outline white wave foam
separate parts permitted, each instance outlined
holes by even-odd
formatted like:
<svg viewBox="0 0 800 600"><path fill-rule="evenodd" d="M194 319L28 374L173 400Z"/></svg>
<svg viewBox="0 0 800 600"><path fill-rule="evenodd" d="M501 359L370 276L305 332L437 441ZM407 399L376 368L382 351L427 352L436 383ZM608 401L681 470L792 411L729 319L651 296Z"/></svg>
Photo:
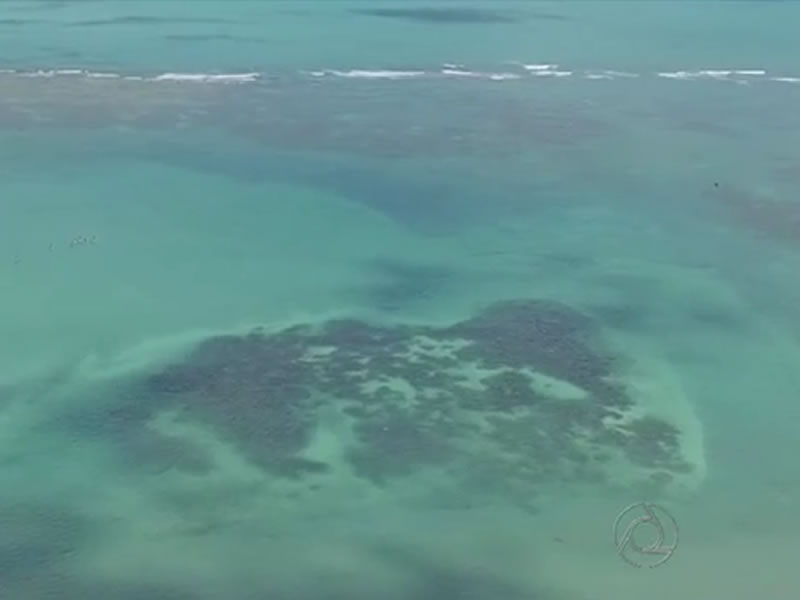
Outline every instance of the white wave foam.
<svg viewBox="0 0 800 600"><path fill-rule="evenodd" d="M657 73L658 77L672 79L680 79L685 80L695 78L691 73L684 71L676 71L674 72L661 72Z"/></svg>
<svg viewBox="0 0 800 600"><path fill-rule="evenodd" d="M637 78L641 75L634 73L611 70L601 70L599 71L586 71L583 76L585 79L596 80L610 80L624 78Z"/></svg>
<svg viewBox="0 0 800 600"><path fill-rule="evenodd" d="M188 73L165 73L151 78L148 80L160 82L166 81L183 82L216 83L243 83L255 81L260 78L260 74L254 72L250 73L222 74Z"/></svg>
<svg viewBox="0 0 800 600"><path fill-rule="evenodd" d="M573 75L572 71L559 70L559 65L548 63L529 64L523 63L514 63L520 66L532 76L545 77L567 77Z"/></svg>
<svg viewBox="0 0 800 600"><path fill-rule="evenodd" d="M495 81L501 81L522 79L520 75L515 73L500 72L498 73L487 73L463 70L459 69L443 69L439 72L444 76L457 77L474 78L489 79Z"/></svg>
<svg viewBox="0 0 800 600"><path fill-rule="evenodd" d="M522 66L525 70L532 71L548 71L552 70L557 69L559 65L553 64L522 64Z"/></svg>
<svg viewBox="0 0 800 600"><path fill-rule="evenodd" d="M337 77L350 78L377 79L405 79L421 77L427 74L423 71L410 71L388 70L359 70L354 70L343 71L335 70L330 70L323 72L327 75L332 75Z"/></svg>
<svg viewBox="0 0 800 600"><path fill-rule="evenodd" d="M538 77L568 77L574 74L572 71L548 70L540 70L536 71L532 71L531 75Z"/></svg>
<svg viewBox="0 0 800 600"><path fill-rule="evenodd" d="M637 78L641 75L634 73L611 70L603 70L597 71L591 70L583 72L583 78L590 80L611 80L623 78Z"/></svg>
<svg viewBox="0 0 800 600"><path fill-rule="evenodd" d="M23 77L32 78L50 78L56 75L56 72L52 70L38 70L34 71L21 72L19 71L14 72L15 75Z"/></svg>
<svg viewBox="0 0 800 600"><path fill-rule="evenodd" d="M488 79L495 81L499 81L514 80L521 79L520 75L512 73L492 73L488 74Z"/></svg>
<svg viewBox="0 0 800 600"><path fill-rule="evenodd" d="M698 76L702 77L721 78L725 78L730 77L734 72L730 70L702 70L698 72Z"/></svg>
<svg viewBox="0 0 800 600"><path fill-rule="evenodd" d="M29 78L80 77L91 79L124 79L129 80L162 82L166 81L185 82L226 83L242 83L255 81L261 77L260 73L253 72L249 73L211 74L201 73L165 73L148 78L136 75L124 75L120 73L108 71L92 71L73 68L68 69L19 71L11 69L0 69L0 74L11 75Z"/></svg>
<svg viewBox="0 0 800 600"><path fill-rule="evenodd" d="M677 71L673 72L661 72L657 73L657 76L662 78L684 80L694 79L697 78L696 74L686 71Z"/></svg>
<svg viewBox="0 0 800 600"><path fill-rule="evenodd" d="M118 79L122 77L122 75L117 73L109 72L89 72L85 74L87 78L98 79Z"/></svg>
<svg viewBox="0 0 800 600"><path fill-rule="evenodd" d="M441 70L441 73L444 75L460 77L475 77L479 75L475 72L456 69L452 69L446 68Z"/></svg>
<svg viewBox="0 0 800 600"><path fill-rule="evenodd" d="M213 75L208 77L209 80L213 82L234 83L242 83L253 82L261 78L261 74L257 72L248 72L250 73L227 74Z"/></svg>
<svg viewBox="0 0 800 600"><path fill-rule="evenodd" d="M613 78L638 78L640 74L621 71L609 70L604 70L599 73L607 75Z"/></svg>
<svg viewBox="0 0 800 600"><path fill-rule="evenodd" d="M752 69L748 70L722 69L705 69L707 70L687 71L661 72L656 74L661 78L688 80L705 79L726 80L740 83L743 81L732 78L738 76L752 77L765 75L767 71Z"/></svg>
<svg viewBox="0 0 800 600"><path fill-rule="evenodd" d="M637 73L607 69L594 69L577 72L560 68L556 63L524 63L517 61L507 61L505 65L513 65L517 70L493 72L489 71L471 70L465 65L453 62L444 63L441 68L434 70L361 69L301 71L304 75L318 78L329 77L352 79L391 80L413 79L427 77L465 78L498 81L518 80L525 76L559 78L577 75L586 80L610 80L622 78L635 78L649 75L645 72ZM95 71L77 68L31 70L9 69L0 69L0 75L31 78L49 78L60 77L158 82L219 84L250 83L260 79L263 75L257 72L235 73L197 73L169 72L153 75L124 74L112 71ZM767 77L767 70L755 68L725 69L710 69L665 71L654 73L659 78L677 80L707 80L724 81L748 86L760 80L790 83L800 83L800 77L790 76L779 76Z"/></svg>

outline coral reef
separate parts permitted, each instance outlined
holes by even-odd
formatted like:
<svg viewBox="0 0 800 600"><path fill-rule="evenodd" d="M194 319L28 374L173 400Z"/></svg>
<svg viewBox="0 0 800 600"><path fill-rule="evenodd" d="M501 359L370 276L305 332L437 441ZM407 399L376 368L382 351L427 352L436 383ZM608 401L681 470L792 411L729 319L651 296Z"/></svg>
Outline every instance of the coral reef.
<svg viewBox="0 0 800 600"><path fill-rule="evenodd" d="M183 360L148 377L145 389L151 400L137 404L133 421L142 422L141 410L173 410L183 419L204 424L239 449L251 461L276 476L299 478L326 472L329 467L304 455L319 425L320 408L335 408L350 424L354 441L344 454L355 474L382 486L426 468L442 469L464 482L481 480L509 496L529 497L531 485L554 480L598 481L604 479L604 465L616 454L635 466L660 472L654 481L668 481L667 475L688 469L680 454L680 431L655 417L622 418L635 402L614 378L619 361L602 348L595 321L563 304L534 300L517 300L496 303L468 319L447 327L373 324L353 319L332 320L316 326L297 326L275 333L256 331L244 336L220 336L202 342ZM563 381L582 393L574 397L561 397L536 381Z"/></svg>
<svg viewBox="0 0 800 600"><path fill-rule="evenodd" d="M533 105L530 99L496 95L496 83L477 78L466 92L463 80L407 81L403 93L388 93L384 81L361 80L354 87L352 78L310 77L270 77L270 85L210 85L189 81L143 81L140 75L100 78L79 76L29 77L0 72L0 81L7 92L0 99L0 130L32 130L47 126L96 130L121 124L150 132L177 127L187 131L201 131L211 126L267 148L314 153L334 152L373 158L399 157L412 158L451 156L508 158L530 150L531 144L570 146L609 136L617 127L598 118L578 100L537 98ZM205 160L191 143L180 153L189 153L196 170L219 172L218 162L230 163L230 157L215 161L216 153ZM260 157L251 168L231 167L244 179L255 177L266 167ZM186 161L174 152L159 152L159 156L173 155L169 162Z"/></svg>
<svg viewBox="0 0 800 600"><path fill-rule="evenodd" d="M37 580L41 575L65 562L77 549L90 541L94 532L93 523L83 515L55 504L45 504L34 502L14 502L6 500L0 506L0 526L4 532L0 544L0 588L5 592L19 584Z"/></svg>
<svg viewBox="0 0 800 600"><path fill-rule="evenodd" d="M789 243L800 243L800 204L791 196L783 197L761 194L744 189L726 185L718 186L708 193L712 199L725 209L730 220L740 226L771 239Z"/></svg>
<svg viewBox="0 0 800 600"><path fill-rule="evenodd" d="M470 8L462 8L391 8L355 9L350 12L367 16L400 19L422 22L439 23L512 23L518 21L514 17L500 12Z"/></svg>
<svg viewBox="0 0 800 600"><path fill-rule="evenodd" d="M183 365L174 365L149 379L149 387L153 392L172 397L174 405L184 417L211 426L225 438L237 444L251 460L283 474L307 469L310 465L292 456L304 448L310 439L313 428L313 417L308 403L313 382L312 373L300 359L303 348L289 330L279 336L267 337L256 333L243 337L227 336L210 339L199 346ZM320 470L316 465L311 470Z"/></svg>
<svg viewBox="0 0 800 600"><path fill-rule="evenodd" d="M355 431L362 444L349 452L348 458L356 473L378 483L384 483L388 477L411 474L422 465L436 464L447 458L449 449L446 440L438 436L436 430L423 420L418 420L411 414L397 410L389 410L376 415L360 419L355 426Z"/></svg>

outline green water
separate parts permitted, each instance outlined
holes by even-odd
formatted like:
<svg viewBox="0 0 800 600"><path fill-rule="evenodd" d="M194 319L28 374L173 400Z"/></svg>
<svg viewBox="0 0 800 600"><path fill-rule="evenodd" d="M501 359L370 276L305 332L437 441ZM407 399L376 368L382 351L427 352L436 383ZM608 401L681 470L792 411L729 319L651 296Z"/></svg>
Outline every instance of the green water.
<svg viewBox="0 0 800 600"><path fill-rule="evenodd" d="M57 598L601 600L633 598L794 598L800 592L793 561L798 540L800 384L800 166L796 154L800 74L793 28L800 11L792 2L396 2L168 1L18 1L0 10L0 267L0 600ZM611 529L623 508L642 500L667 509L681 531L673 556L656 568L645 568L660 557L615 548ZM669 462L654 429L627 443L590 437L609 426L594 371L613 364L604 382L619 386L631 403L625 418L653 417L678 432ZM534 387L492 387L491 368L507 369ZM174 74L236 75L238 82L188 80Z"/></svg>

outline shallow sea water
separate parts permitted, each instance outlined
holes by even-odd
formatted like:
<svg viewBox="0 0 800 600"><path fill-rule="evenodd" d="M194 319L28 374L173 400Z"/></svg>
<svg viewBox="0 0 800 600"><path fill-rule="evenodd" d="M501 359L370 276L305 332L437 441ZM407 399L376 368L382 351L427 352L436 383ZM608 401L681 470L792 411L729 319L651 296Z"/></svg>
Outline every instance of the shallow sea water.
<svg viewBox="0 0 800 600"><path fill-rule="evenodd" d="M0 598L299 599L339 598L597 600L632 598L793 598L800 592L793 559L799 538L800 364L800 164L796 151L800 73L792 25L800 15L795 4L778 2L431 2L423 6L397 2L114 2L18 0L0 7L0 454ZM665 509L678 526L677 547L665 563L647 569L662 556L615 546L612 529L621 510L640 501ZM657 541L652 523L636 530L638 546ZM672 520L658 512L670 547Z"/></svg>

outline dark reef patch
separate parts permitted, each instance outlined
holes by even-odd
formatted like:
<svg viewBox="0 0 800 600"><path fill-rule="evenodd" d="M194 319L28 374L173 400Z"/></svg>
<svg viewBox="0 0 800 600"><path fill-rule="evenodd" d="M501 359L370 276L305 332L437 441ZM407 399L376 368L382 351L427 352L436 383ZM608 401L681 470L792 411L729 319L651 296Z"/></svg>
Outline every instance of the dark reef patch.
<svg viewBox="0 0 800 600"><path fill-rule="evenodd" d="M486 395L490 402L485 406L504 411L513 411L515 408L533 406L540 400L540 395L532 388L529 378L517 371L506 371L483 378L483 384L486 388Z"/></svg>
<svg viewBox="0 0 800 600"><path fill-rule="evenodd" d="M473 168L464 169L444 159L456 158L468 161L511 160L552 147L581 147L618 136L620 126L602 117L597 110L578 101L565 100L561 94L531 98L524 94L497 94L497 83L482 78L415 78L390 83L382 79L340 77L333 75L290 77L275 73L249 85L208 85L198 82L141 81L122 78L53 77L37 78L4 75L0 110L15 117L3 128L17 124L32 129L53 127L97 129L124 125L157 135L151 153L189 164L254 180L277 177L330 188L411 220L421 228L434 212L439 226L445 218L457 223L475 213L485 218L500 208L511 211L522 206L521 198L531 198L531 182L508 182L499 189ZM253 151L230 154L196 150L207 145L209 128L229 135ZM182 139L201 138L187 144L168 144L162 133L179 127ZM196 157L168 156L182 145L194 146ZM87 55L80 61L85 67L110 68ZM385 158L405 158L414 173L394 161L388 170ZM172 34L225 34L220 28ZM449 164L459 171L437 178ZM342 157L359 157L362 168ZM284 157L281 165L270 164L278 154ZM486 197L495 198L487 208Z"/></svg>
<svg viewBox="0 0 800 600"><path fill-rule="evenodd" d="M547 598L553 600L561 598L543 590L524 589L490 573L448 565L395 544L385 543L373 545L373 554L379 559L394 568L398 568L407 575L408 581L403 597L413 600L541 600Z"/></svg>
<svg viewBox="0 0 800 600"><path fill-rule="evenodd" d="M630 459L634 463L667 468L679 472L685 470L688 465L675 460L676 452L679 448L680 434L679 430L670 424L651 417L642 417L620 427L627 439L625 449Z"/></svg>
<svg viewBox="0 0 800 600"><path fill-rule="evenodd" d="M443 177L424 177L417 173L412 177L395 174L386 168L372 166L365 168L350 162L330 162L317 157L306 157L301 161L255 151L223 152L203 144L176 143L160 139L158 143L147 143L127 152L128 156L149 161L156 161L202 173L213 173L245 183L261 183L267 181L280 181L318 187L382 214L396 222L417 231L435 233L457 230L475 219L483 205L486 191L452 183ZM283 130L285 143L293 143L298 139L285 123L275 123L272 131ZM287 103L286 109L276 108L287 119L293 118L290 113L298 111L299 104ZM333 114L330 119L313 130L320 135L339 118ZM374 263L368 267L389 277L391 265L381 265ZM242 133L249 138L257 134L254 122Z"/></svg>
<svg viewBox="0 0 800 600"><path fill-rule="evenodd" d="M478 360L490 367L530 367L589 389L604 378L612 374L612 358L592 348L590 343L595 325L589 317L564 305L543 301L510 301L495 304L476 317L458 324L449 329L450 333L474 342L458 354L463 358Z"/></svg>
<svg viewBox="0 0 800 600"><path fill-rule="evenodd" d="M627 331L645 331L652 326L653 312L644 305L632 302L627 302L623 303L614 303L598 304L590 307L589 310L597 319L605 325L614 328Z"/></svg>
<svg viewBox="0 0 800 600"><path fill-rule="evenodd" d="M674 475L688 468L681 458L680 432L666 422L648 417L617 425L635 402L614 378L622 364L602 346L596 321L564 304L537 300L514 300L492 304L470 318L446 327L377 324L355 319L338 319L271 332L256 330L246 335L216 336L198 344L183 360L165 366L134 385L123 401L82 413L76 422L87 431L113 436L133 461L151 468L201 473L210 468L210 460L194 447L155 432L149 422L164 410L178 420L203 425L273 476L294 479L321 476L332 468L306 454L324 415L332 408L351 426L352 439L343 450L343 457L355 474L382 486L425 469L437 469L485 494L487 490L529 506L533 485L555 480L600 481L612 453L651 470ZM547 376L572 384L577 389L568 396L551 395L553 383Z"/></svg>
<svg viewBox="0 0 800 600"><path fill-rule="evenodd" d="M42 11L47 11L63 7L68 0L30 0L20 5L10 6L5 9L10 13L39 12Z"/></svg>
<svg viewBox="0 0 800 600"><path fill-rule="evenodd" d="M76 50L56 47L48 46L44 46L40 49L60 59L73 60L80 59L84 56L81 52Z"/></svg>
<svg viewBox="0 0 800 600"><path fill-rule="evenodd" d="M110 393L101 397L93 397L56 414L53 420L43 425L57 434L67 433L84 441L100 442L113 448L119 461L130 468L151 473L159 473L173 469L187 474L205 474L213 468L213 460L207 450L195 442L179 437L164 434L151 427L151 420L164 408L171 408L162 404L159 396L137 387L121 391L115 388L116 395Z"/></svg>
<svg viewBox="0 0 800 600"><path fill-rule="evenodd" d="M287 331L271 338L255 333L244 337L226 336L211 339L199 345L184 365L173 366L150 378L148 383L151 390L169 396L183 418L200 422L218 431L225 439L237 444L250 459L266 468L285 474L293 456L307 445L314 427L314 419L309 401L313 373L301 360L303 348Z"/></svg>
<svg viewBox="0 0 800 600"><path fill-rule="evenodd" d="M508 13L490 10L460 7L420 7L416 8L365 8L351 9L351 13L367 16L423 22L447 24L475 24L512 23L519 22L519 18Z"/></svg>
<svg viewBox="0 0 800 600"><path fill-rule="evenodd" d="M709 197L723 209L725 216L737 225L775 241L790 243L800 243L800 204L794 196L790 195L783 197L762 194L728 185L718 185L708 192Z"/></svg>
<svg viewBox="0 0 800 600"><path fill-rule="evenodd" d="M168 34L163 37L168 41L187 42L201 42L218 41L241 42L263 42L263 38L238 36L234 35L216 33L218 34Z"/></svg>
<svg viewBox="0 0 800 600"><path fill-rule="evenodd" d="M213 459L206 449L198 444L178 437L161 434L145 428L141 428L118 441L120 452L127 464L134 468L145 470L152 473L161 473L170 470L174 470L188 474L202 475L211 471L214 466Z"/></svg>
<svg viewBox="0 0 800 600"><path fill-rule="evenodd" d="M3 502L0 506L0 529L3 533L0 539L0 590L12 589L15 585L38 578L47 571L56 567L74 556L89 538L92 530L89 521L84 517L56 506Z"/></svg>
<svg viewBox="0 0 800 600"><path fill-rule="evenodd" d="M198 594L188 589L183 589L179 586L171 586L140 582L128 583L106 580L101 576L80 578L56 572L44 572L15 588L15 598L24 598L28 600L51 600L55 598L62 600L85 600L89 598L101 598L105 600L203 600L208 596Z"/></svg>
<svg viewBox="0 0 800 600"><path fill-rule="evenodd" d="M439 464L447 458L448 451L446 439L438 435L435 428L411 414L389 409L377 415L361 419L355 427L355 432L361 444L350 451L348 458L356 473L379 484L385 483L387 478L412 474L421 466Z"/></svg>
<svg viewBox="0 0 800 600"><path fill-rule="evenodd" d="M740 330L745 326L745 322L742 316L732 311L729 307L719 306L701 305L703 306L689 306L686 310L686 315L693 325L699 325L723 331L736 331Z"/></svg>
<svg viewBox="0 0 800 600"><path fill-rule="evenodd" d="M104 19L91 19L76 21L68 23L69 26L80 27L89 27L113 25L151 25L155 26L169 24L211 24L213 25L235 23L237 22L228 19L185 17L165 17L142 15L144 16L133 15Z"/></svg>
<svg viewBox="0 0 800 600"><path fill-rule="evenodd" d="M9 18L0 19L0 27L7 27L26 26L39 23L45 22L40 20L34 19L23 19Z"/></svg>
<svg viewBox="0 0 800 600"><path fill-rule="evenodd" d="M442 295L452 288L456 280L455 272L451 269L444 267L389 260L374 260L369 263L369 274L377 276L378 281L369 284L362 293L370 305L382 310L389 311L407 309Z"/></svg>
<svg viewBox="0 0 800 600"><path fill-rule="evenodd" d="M118 395L107 397L94 397L78 406L70 406L66 411L56 414L53 425L58 428L71 432L84 439L99 439L117 441L124 439L131 435L136 435L141 428L145 427L158 407L154 398L148 394L134 391L130 393L126 392Z"/></svg>

